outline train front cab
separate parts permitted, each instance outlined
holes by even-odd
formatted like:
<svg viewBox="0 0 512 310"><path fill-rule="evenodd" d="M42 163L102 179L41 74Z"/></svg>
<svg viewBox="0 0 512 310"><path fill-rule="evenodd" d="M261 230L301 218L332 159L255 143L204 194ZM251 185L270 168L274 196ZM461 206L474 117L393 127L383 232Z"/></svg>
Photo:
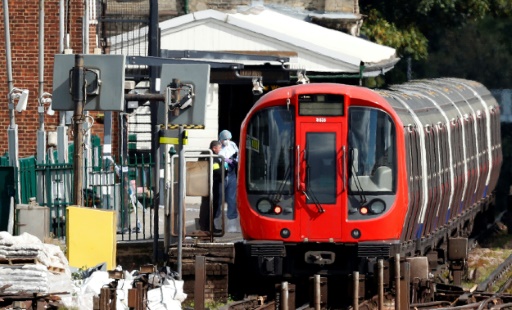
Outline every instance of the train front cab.
<svg viewBox="0 0 512 310"><path fill-rule="evenodd" d="M259 100L242 125L241 144L245 146L241 151L241 167L239 181L238 201L245 249L252 266L256 266L262 275L287 275L301 276L317 274L334 275L345 275L357 270L366 271L367 266L360 263L367 257L388 257L397 250L405 211L398 208L397 193L406 191L398 175L404 152L399 147L395 124L385 100L368 89L336 84L318 84L278 89Z"/></svg>

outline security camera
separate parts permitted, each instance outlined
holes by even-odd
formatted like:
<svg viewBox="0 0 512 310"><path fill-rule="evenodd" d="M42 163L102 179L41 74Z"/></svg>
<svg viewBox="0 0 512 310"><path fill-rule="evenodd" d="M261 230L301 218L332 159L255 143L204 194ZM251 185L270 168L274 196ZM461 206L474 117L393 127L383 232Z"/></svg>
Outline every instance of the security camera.
<svg viewBox="0 0 512 310"><path fill-rule="evenodd" d="M193 96L192 94L187 94L179 101L178 105L181 110L185 109L192 105L193 99L192 100Z"/></svg>
<svg viewBox="0 0 512 310"><path fill-rule="evenodd" d="M25 89L26 90L23 90L19 96L18 103L16 106L16 110L19 112L26 110L28 99L28 97L29 91Z"/></svg>
<svg viewBox="0 0 512 310"><path fill-rule="evenodd" d="M52 109L52 105L50 104L47 110L47 115L53 116L55 113L56 112Z"/></svg>

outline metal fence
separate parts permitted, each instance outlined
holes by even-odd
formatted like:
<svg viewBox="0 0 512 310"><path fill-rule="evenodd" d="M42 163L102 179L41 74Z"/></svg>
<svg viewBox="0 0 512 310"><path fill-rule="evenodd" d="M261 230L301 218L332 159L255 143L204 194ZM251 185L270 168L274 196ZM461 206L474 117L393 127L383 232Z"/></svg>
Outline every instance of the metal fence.
<svg viewBox="0 0 512 310"><path fill-rule="evenodd" d="M125 159L121 158L117 160L110 158L106 160L100 157L101 149L98 139L94 139L92 151L93 156L88 160L84 160L84 180L83 199L85 207L113 210L117 213L117 224L118 240L137 240L153 238L153 183L153 162L150 154L139 153L131 155ZM20 197L16 204L27 204L34 199L41 206L49 208L49 224L51 235L57 238L64 238L66 233L66 207L73 204L74 184L74 178L73 163L58 163L50 162L42 164L36 162L36 158L32 156L20 159L19 170L14 174L19 176L19 189ZM8 157L0 157L0 165L9 166Z"/></svg>

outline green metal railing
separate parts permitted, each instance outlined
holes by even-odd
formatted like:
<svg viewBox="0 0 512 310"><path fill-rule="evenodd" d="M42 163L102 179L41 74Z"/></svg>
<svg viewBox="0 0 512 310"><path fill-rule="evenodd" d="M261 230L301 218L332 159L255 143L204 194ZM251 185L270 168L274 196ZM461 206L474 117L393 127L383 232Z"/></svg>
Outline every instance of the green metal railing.
<svg viewBox="0 0 512 310"><path fill-rule="evenodd" d="M126 159L120 158L114 161L101 159L101 147L99 138L91 140L93 145L91 155L84 163L84 185L83 196L84 206L111 210L115 210L117 214L117 228L120 240L136 240L153 238L153 190L153 162L150 154L133 154ZM42 164L36 162L36 158L32 156L19 160L19 184L20 201L15 203L28 204L31 198L35 197L38 204L49 208L50 216L50 228L53 236L60 238L65 236L66 218L66 207L73 204L74 185L72 155L69 163L48 162ZM8 156L0 156L0 166L9 167L9 162ZM73 154L73 146L69 146L69 154ZM6 206L2 206L0 211L4 210Z"/></svg>

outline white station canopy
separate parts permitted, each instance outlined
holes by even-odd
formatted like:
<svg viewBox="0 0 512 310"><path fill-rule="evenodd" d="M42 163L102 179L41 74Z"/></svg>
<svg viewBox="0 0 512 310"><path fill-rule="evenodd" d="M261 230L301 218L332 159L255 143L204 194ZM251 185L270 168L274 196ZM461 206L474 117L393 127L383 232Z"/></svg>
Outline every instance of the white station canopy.
<svg viewBox="0 0 512 310"><path fill-rule="evenodd" d="M399 61L395 49L338 31L327 28L262 7L252 7L244 11L236 13L225 13L214 10L204 10L177 17L160 23L161 35L161 49L174 50L191 50L234 53L241 52L248 54L252 52L259 55L292 55L287 66L292 69L303 69L309 72L360 74L365 77L374 76L387 72ZM140 36L145 32L140 30L131 34L122 34L118 40L112 38L111 47L114 52L133 55L125 44L127 39L132 39L140 44ZM263 64L263 62L243 61L247 65ZM123 46L117 46L116 41L120 43L124 41ZM231 58L223 61L233 61Z"/></svg>

